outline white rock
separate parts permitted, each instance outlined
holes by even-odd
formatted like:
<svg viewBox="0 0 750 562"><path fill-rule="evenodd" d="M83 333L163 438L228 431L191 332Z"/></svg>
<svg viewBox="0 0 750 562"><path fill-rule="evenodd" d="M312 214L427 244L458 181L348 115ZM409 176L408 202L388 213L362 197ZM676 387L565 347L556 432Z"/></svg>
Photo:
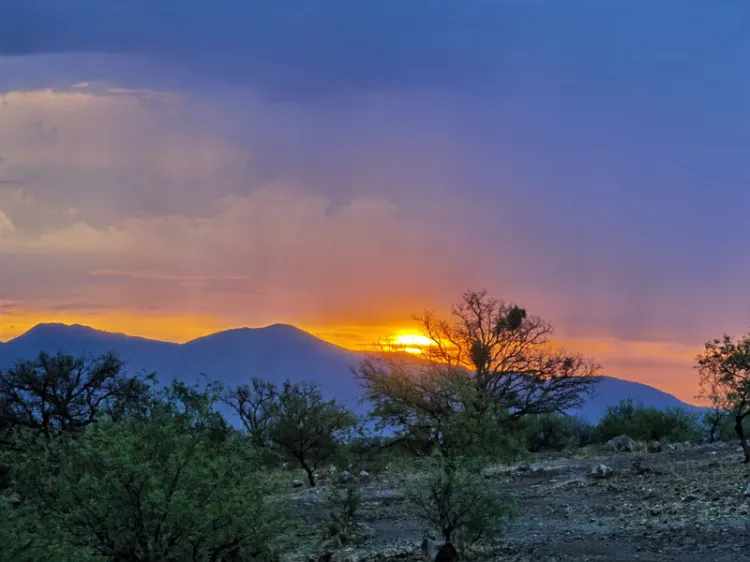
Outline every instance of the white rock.
<svg viewBox="0 0 750 562"><path fill-rule="evenodd" d="M606 465L602 464L598 464L592 468L591 474L593 477L602 479L604 478L608 478L612 476L614 472L612 468Z"/></svg>

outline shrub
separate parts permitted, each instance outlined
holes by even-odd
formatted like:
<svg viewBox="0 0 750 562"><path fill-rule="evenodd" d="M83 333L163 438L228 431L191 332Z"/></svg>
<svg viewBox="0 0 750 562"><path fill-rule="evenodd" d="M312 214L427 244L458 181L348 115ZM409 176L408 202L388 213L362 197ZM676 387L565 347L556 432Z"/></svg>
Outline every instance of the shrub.
<svg viewBox="0 0 750 562"><path fill-rule="evenodd" d="M600 442L605 442L619 435L627 435L637 441L681 442L686 441L698 442L702 439L703 431L699 417L695 414L678 408L670 408L663 410L636 405L631 399L620 402L617 406L611 406L596 428L596 439Z"/></svg>
<svg viewBox="0 0 750 562"><path fill-rule="evenodd" d="M477 466L464 462L440 458L432 461L427 472L410 476L405 483L405 495L416 511L416 515L436 531L447 542L454 542L461 550L484 538L501 536L505 525L516 513L516 508L510 500L488 486Z"/></svg>
<svg viewBox="0 0 750 562"><path fill-rule="evenodd" d="M223 419L212 411L210 396L176 384L153 399L144 412L130 414L119 421L104 420L87 428L76 440L53 439L39 442L14 459L13 487L27 509L35 513L45 542L56 548L76 548L83 552L95 552L104 559L123 560L224 560L257 559L270 554L282 524L281 509L269 498L264 496L264 482L260 473L254 469L255 460L244 438L229 430Z"/></svg>
<svg viewBox="0 0 750 562"><path fill-rule="evenodd" d="M557 414L528 417L520 430L523 435L526 449L531 452L539 452L547 450L560 451L575 447L582 447L593 443L595 427L584 420L574 417Z"/></svg>
<svg viewBox="0 0 750 562"><path fill-rule="evenodd" d="M360 496L355 484L348 484L344 490L333 487L329 494L328 500L330 523L328 530L329 537L338 538L343 545L350 541L352 534L360 501Z"/></svg>

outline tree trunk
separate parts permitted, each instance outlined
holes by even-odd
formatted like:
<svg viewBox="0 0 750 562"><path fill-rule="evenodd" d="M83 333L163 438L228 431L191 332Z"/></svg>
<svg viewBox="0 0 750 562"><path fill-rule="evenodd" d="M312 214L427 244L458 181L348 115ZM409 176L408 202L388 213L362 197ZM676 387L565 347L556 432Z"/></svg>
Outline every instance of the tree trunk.
<svg viewBox="0 0 750 562"><path fill-rule="evenodd" d="M302 462L300 463L307 474L307 475L310 486L310 487L314 487L316 486L314 474L314 470L307 465L306 463Z"/></svg>
<svg viewBox="0 0 750 562"><path fill-rule="evenodd" d="M744 454L744 463L750 464L750 447L744 434L743 423L744 415L737 415L735 418L735 430L740 441Z"/></svg>
<svg viewBox="0 0 750 562"><path fill-rule="evenodd" d="M716 417L712 422L710 429L709 439L711 444L717 441L717 433L719 429L719 426L722 420L721 417Z"/></svg>

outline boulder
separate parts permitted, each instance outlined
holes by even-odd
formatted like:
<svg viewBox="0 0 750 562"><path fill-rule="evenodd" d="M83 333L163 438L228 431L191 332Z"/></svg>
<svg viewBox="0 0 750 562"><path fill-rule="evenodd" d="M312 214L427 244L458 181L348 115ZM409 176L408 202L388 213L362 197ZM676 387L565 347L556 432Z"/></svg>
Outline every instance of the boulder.
<svg viewBox="0 0 750 562"><path fill-rule="evenodd" d="M602 464L598 464L592 468L591 475L595 478L603 479L611 477L614 473L613 469L606 465Z"/></svg>
<svg viewBox="0 0 750 562"><path fill-rule="evenodd" d="M531 466L528 462L524 462L519 464L516 470L519 472L527 472L531 471Z"/></svg>
<svg viewBox="0 0 750 562"><path fill-rule="evenodd" d="M647 449L649 453L658 453L662 452L662 444L658 441L650 441L647 446Z"/></svg>
<svg viewBox="0 0 750 562"><path fill-rule="evenodd" d="M361 470L358 476L361 479L365 480L370 478L370 474L367 471Z"/></svg>
<svg viewBox="0 0 750 562"><path fill-rule="evenodd" d="M607 446L609 450L616 452L634 452L637 448L636 442L630 437L626 435L621 435L614 438L607 442Z"/></svg>
<svg viewBox="0 0 750 562"><path fill-rule="evenodd" d="M295 488L299 488L304 487L305 483L301 480L294 480L292 483L293 487Z"/></svg>
<svg viewBox="0 0 750 562"><path fill-rule="evenodd" d="M349 471L345 470L340 474L340 475L339 479L340 483L346 483L350 482L353 478L353 476Z"/></svg>

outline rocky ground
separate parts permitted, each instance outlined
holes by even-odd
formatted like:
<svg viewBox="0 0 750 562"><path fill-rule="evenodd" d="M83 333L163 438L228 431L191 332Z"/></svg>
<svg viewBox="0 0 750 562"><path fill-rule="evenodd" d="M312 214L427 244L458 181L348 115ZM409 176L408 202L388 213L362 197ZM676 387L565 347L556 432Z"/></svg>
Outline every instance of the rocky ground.
<svg viewBox="0 0 750 562"><path fill-rule="evenodd" d="M498 545L473 554L476 560L504 560L520 562L613 561L648 561L717 562L750 559L750 471L741 463L742 455L734 446L721 444L714 446L680 446L657 453L619 453L581 458L566 458L561 455L535 459L534 464L488 469L485 473L487 484L506 491L517 500L520 513ZM331 485L290 491L289 500L304 522L301 533L308 536L308 552L298 554L301 559L319 558L322 551L334 552L332 560L421 560L419 548L423 531L422 524L410 512L393 475L362 478L359 484L362 501L358 515L365 531L356 545L339 548L321 548L318 538L327 515L326 498ZM599 464L599 475L592 475L592 469Z"/></svg>

